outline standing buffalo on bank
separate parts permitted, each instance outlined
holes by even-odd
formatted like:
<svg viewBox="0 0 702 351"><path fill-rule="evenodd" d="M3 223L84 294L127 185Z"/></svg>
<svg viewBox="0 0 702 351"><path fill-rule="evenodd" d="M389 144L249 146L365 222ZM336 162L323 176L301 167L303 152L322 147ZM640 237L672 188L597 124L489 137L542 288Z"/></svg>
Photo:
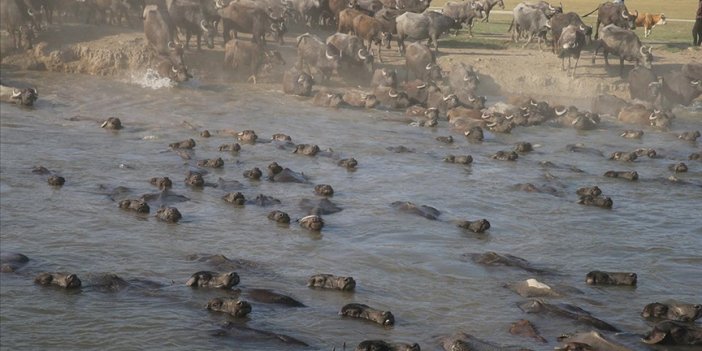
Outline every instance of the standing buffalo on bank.
<svg viewBox="0 0 702 351"><path fill-rule="evenodd" d="M362 14L353 19L353 31L355 35L367 42L367 49L372 52L372 44L376 44L378 48L377 55L380 62L382 62L381 51L381 47L384 45L386 49L390 49L390 44L392 37L391 32L386 30L381 22L373 17Z"/></svg>
<svg viewBox="0 0 702 351"><path fill-rule="evenodd" d="M592 39L592 27L585 24L582 20L579 15L574 12L555 14L550 20L553 48L553 52L556 53L558 41L563 30L570 25L574 25L580 29L584 33L589 43Z"/></svg>
<svg viewBox="0 0 702 351"><path fill-rule="evenodd" d="M437 81L442 79L441 70L440 66L436 62L435 56L428 46L425 45L418 42L416 42L407 46L405 53L406 69L406 75L405 80L409 80L409 73L412 72L416 78L424 81L433 80Z"/></svg>
<svg viewBox="0 0 702 351"><path fill-rule="evenodd" d="M601 24L603 27L613 24L621 28L635 30L635 22L638 15L638 10L633 14L631 14L623 3L613 3L607 2L601 4L597 9L583 16L584 18L597 10L598 14L596 25L595 39L599 39L599 28Z"/></svg>
<svg viewBox="0 0 702 351"><path fill-rule="evenodd" d="M513 10L513 22L510 27L512 40L516 43L522 35L526 35L528 38L527 42L522 46L525 47L536 37L540 50L542 41L546 42L546 35L550 27L549 20L545 13L539 8L522 3L519 3Z"/></svg>
<svg viewBox="0 0 702 351"><path fill-rule="evenodd" d="M452 18L460 24L465 24L467 27L469 32L469 36L472 37L472 32L473 20L476 18L483 18L483 8L481 3L468 1L456 2L449 1L445 4L442 10L442 13ZM456 30L455 35L458 35L458 30Z"/></svg>
<svg viewBox="0 0 702 351"><path fill-rule="evenodd" d="M34 36L34 32L32 27L34 12L21 0L0 0L0 22L2 22L2 27L9 33L13 40L14 48L19 49L23 47L22 42L24 40L26 49L31 49Z"/></svg>
<svg viewBox="0 0 702 351"><path fill-rule="evenodd" d="M271 28L278 39L282 43L282 37L284 29L283 22L283 18L274 17L271 9L264 10L257 7L251 7L240 4L236 2L231 2L225 7L221 0L217 0L217 4L218 14L221 18L222 22L224 43L226 44L231 38L230 31L234 31L234 38L237 38L237 32L250 33L252 36L252 42L265 44L265 36L268 28Z"/></svg>
<svg viewBox="0 0 702 351"><path fill-rule="evenodd" d="M644 46L634 32L630 30L621 28L613 24L611 24L603 28L602 38L595 41L595 49L593 53L592 63L594 64L596 55L600 48L603 50L603 54L606 66L609 66L608 56L609 52L620 57L620 75L623 76L623 65L625 60L635 62L636 66L642 65L650 70L653 59L652 48Z"/></svg>
<svg viewBox="0 0 702 351"><path fill-rule="evenodd" d="M194 3L187 0L173 0L168 9L171 18L176 27L186 34L185 48L188 49L191 36L195 34L197 42L197 49L201 51L201 43L203 35L205 36L205 42L208 48L214 48L214 39L216 32L215 28L212 26L212 22L208 20L203 8L199 3Z"/></svg>
<svg viewBox="0 0 702 351"><path fill-rule="evenodd" d="M357 36L340 33L336 33L327 38L326 43L333 46L340 54L340 63L342 63L345 68L350 69L358 67L365 67L368 72L373 72L374 56L368 52L361 39Z"/></svg>
<svg viewBox="0 0 702 351"><path fill-rule="evenodd" d="M568 25L562 32L557 43L558 49L558 55L562 61L562 70L566 71L571 69L571 58L575 58L575 64L573 68L571 76L574 78L575 74L582 50L586 43L585 28L572 25ZM568 67L566 70L564 63L566 58L568 59Z"/></svg>
<svg viewBox="0 0 702 351"><path fill-rule="evenodd" d="M452 29L461 29L461 24L449 17L437 12L429 11L422 14L407 12L401 15L396 18L397 38L398 46L400 53L404 54L405 50L404 40L408 39L416 41L429 39L428 46L433 43L435 51L438 52L438 37Z"/></svg>

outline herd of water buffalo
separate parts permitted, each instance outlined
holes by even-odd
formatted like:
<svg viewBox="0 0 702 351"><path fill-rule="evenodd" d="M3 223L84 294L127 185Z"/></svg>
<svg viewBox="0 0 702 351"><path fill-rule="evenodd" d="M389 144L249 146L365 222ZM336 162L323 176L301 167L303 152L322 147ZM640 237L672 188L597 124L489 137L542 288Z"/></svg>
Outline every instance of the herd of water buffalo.
<svg viewBox="0 0 702 351"><path fill-rule="evenodd" d="M428 10L431 0L65 0L1 0L3 26L15 37L15 46L31 45L34 31L70 11L87 22L134 23L136 14L142 19L147 43L159 58L158 73L180 83L191 78L183 57L193 34L200 50L202 40L212 49L221 22L226 65L254 81L277 64L286 64L281 54L265 43L269 35L281 44L291 21L310 27L334 26L337 31L324 39L307 32L296 37L297 63L282 74L284 93L311 97L314 83L324 84L336 73L372 72L370 91L349 89L342 93L321 88L312 98L313 105L336 107L346 105L364 108L381 107L404 110L408 120L419 126L435 127L442 118L470 140L483 140L483 129L506 134L515 127L548 124L579 129L599 129L601 113L615 115L623 123L667 129L674 118L670 108L678 104L689 105L702 94L702 65L691 63L658 77L651 69L652 49L641 44L633 30L637 13L631 14L623 4L605 3L599 6L594 51L619 55L622 76L624 59L638 64L627 76L633 104L607 94L594 100L592 111L582 111L572 106L554 106L526 97L518 97L487 107L485 98L475 94L480 84L479 74L470 65L454 62L446 76L436 61L440 36L452 30L470 29L475 18L487 20L493 6L505 7L501 0L479 0L447 3L441 13ZM575 12L563 13L563 8L542 1L520 3L514 10L512 36L515 42L526 36L526 45L536 38L539 43L550 37L553 51L563 59L576 58L573 75L582 51L593 32ZM643 308L642 317L659 322L643 340L650 344L702 345L702 329L694 322L702 316L702 305L653 303ZM538 299L519 306L523 311L545 311L590 325L604 331L618 331L614 327L573 306L563 308ZM562 350L623 350L627 349L597 332L575 334L563 340ZM195 272L185 285L197 288L230 289L240 281L237 273ZM391 312L353 303L342 307L340 315L365 319L387 326L395 323ZM445 350L457 351L502 349L466 334L457 334L440 341ZM405 59L405 80L401 82L395 69L374 67L376 60L382 62L381 48L389 49L393 37ZM592 271L585 280L592 285L636 285L636 273ZM309 287L347 291L355 289L354 278L317 274L309 279ZM524 297L546 297L561 294L555 289L531 278L508 287ZM241 317L251 312L251 305L241 299L210 299L206 308ZM515 266L532 272L533 267L518 257L490 252L470 258L479 264ZM35 277L36 284L75 288L82 284L75 274L43 273ZM2 99L30 106L38 96L37 90L2 87ZM597 187L579 189L581 204L610 208L613 204ZM419 350L419 345L370 340L359 343L357 350ZM249 290L249 298L294 306L297 300L265 290ZM3 255L2 271L14 271L29 260L19 254ZM299 175L272 163L268 175L273 179L296 179ZM408 203L393 203L394 208L428 217L433 210ZM300 225L315 232L325 224L320 216L312 215L300 219ZM175 223L181 216L175 208L159 208L157 218ZM118 207L140 212L149 211L144 201L124 200ZM459 224L478 233L490 227L486 220ZM642 149L641 153L614 153L611 159L632 160L651 151ZM129 284L115 276L104 276L98 284L113 286ZM539 338L532 325L514 325L515 332ZM287 214L275 210L268 217L277 222L291 222ZM171 187L169 178L158 178L151 181L163 191ZM314 154L320 151L315 146L299 145L294 152ZM445 162L471 163L470 156L448 156ZM498 152L493 159L516 160L516 152ZM174 149L193 148L193 139L170 145ZM694 141L701 135L698 131L679 135L681 139ZM637 174L613 172L605 176L635 179ZM322 197L334 191L326 184L314 189ZM119 120L111 117L102 127L120 129ZM256 140L255 133L248 131L238 135L241 141ZM224 200L235 203L247 201L236 192ZM644 132L636 130L623 132L625 138L639 138ZM222 159L214 159L198 166L220 167ZM185 182L202 183L202 176L192 173ZM339 164L352 169L356 165L355 159L344 159ZM250 178L262 177L262 171L255 169L243 174ZM59 187L64 180L52 174L47 181ZM252 40L237 39L237 33L249 33ZM531 145L525 142L518 151L529 151ZM178 39L178 30L186 36L183 44ZM690 159L701 159L699 152L690 155ZM238 144L222 145L233 150ZM221 264L227 258L213 257ZM278 141L289 142L283 134ZM50 174L45 168L35 171Z"/></svg>

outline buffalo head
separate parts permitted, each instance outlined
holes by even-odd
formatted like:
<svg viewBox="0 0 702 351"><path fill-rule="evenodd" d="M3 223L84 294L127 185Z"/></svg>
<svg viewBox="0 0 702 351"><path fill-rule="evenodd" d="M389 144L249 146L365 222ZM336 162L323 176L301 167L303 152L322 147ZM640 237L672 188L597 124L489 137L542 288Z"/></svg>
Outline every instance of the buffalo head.
<svg viewBox="0 0 702 351"><path fill-rule="evenodd" d="M651 69L651 65L653 60L652 50L652 46L647 48L645 46L641 46L639 51L640 57L639 62L646 68Z"/></svg>
<svg viewBox="0 0 702 351"><path fill-rule="evenodd" d="M35 101L36 101L38 97L38 93L36 89L32 88L27 88L23 89L14 89L10 99L17 100L21 105L28 106L32 106Z"/></svg>

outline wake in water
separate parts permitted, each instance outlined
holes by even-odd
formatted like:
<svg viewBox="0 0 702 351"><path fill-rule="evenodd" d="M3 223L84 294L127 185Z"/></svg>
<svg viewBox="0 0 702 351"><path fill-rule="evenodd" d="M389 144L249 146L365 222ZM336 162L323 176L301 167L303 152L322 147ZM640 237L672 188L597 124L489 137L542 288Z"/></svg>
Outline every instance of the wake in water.
<svg viewBox="0 0 702 351"><path fill-rule="evenodd" d="M165 88L170 88L176 85L171 79L166 77L162 77L153 69L149 68L143 73L132 73L130 83L134 83L144 88L158 89Z"/></svg>

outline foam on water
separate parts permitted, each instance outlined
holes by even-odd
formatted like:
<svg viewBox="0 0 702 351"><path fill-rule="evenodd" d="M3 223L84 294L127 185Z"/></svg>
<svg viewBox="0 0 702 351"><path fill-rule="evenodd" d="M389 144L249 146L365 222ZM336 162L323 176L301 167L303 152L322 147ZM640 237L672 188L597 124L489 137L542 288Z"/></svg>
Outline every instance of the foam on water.
<svg viewBox="0 0 702 351"><path fill-rule="evenodd" d="M165 88L170 88L176 85L172 80L166 77L162 77L153 69L149 68L144 72L138 72L132 73L130 83L138 84L140 86L144 88L158 89Z"/></svg>

